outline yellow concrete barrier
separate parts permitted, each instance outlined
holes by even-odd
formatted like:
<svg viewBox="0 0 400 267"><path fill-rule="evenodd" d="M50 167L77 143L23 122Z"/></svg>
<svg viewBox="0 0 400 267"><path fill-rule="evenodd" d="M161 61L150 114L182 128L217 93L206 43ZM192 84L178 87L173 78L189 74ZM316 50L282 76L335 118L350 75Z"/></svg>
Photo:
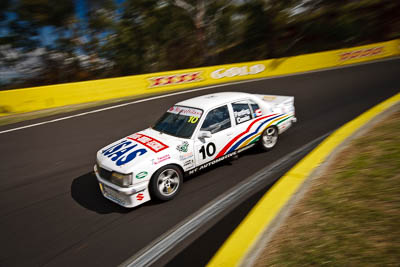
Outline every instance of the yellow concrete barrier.
<svg viewBox="0 0 400 267"><path fill-rule="evenodd" d="M303 72L362 62L400 55L400 39L363 46L291 57L241 63L199 68L155 73L89 81L28 88L4 91L0 91L0 116L70 105L131 96L157 93L174 90L180 90L193 87L200 87L215 84L250 79L254 79Z"/></svg>

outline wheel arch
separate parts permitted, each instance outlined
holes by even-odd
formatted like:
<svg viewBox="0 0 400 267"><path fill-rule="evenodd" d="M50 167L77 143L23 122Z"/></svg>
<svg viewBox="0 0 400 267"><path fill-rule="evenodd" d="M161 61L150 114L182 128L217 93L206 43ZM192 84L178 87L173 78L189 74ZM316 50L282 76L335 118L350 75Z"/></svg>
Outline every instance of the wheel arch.
<svg viewBox="0 0 400 267"><path fill-rule="evenodd" d="M182 165L178 162L173 160L171 161L167 161L166 163L159 166L155 166L153 169L152 167L151 174L150 178L152 178L155 173L160 169L166 166L172 165L178 167L184 176L185 172Z"/></svg>
<svg viewBox="0 0 400 267"><path fill-rule="evenodd" d="M278 141L279 135L280 135L279 128L276 123L272 123L274 124L269 125L263 129L262 134L261 132L260 138L258 142L259 146L264 150L267 151L271 150L275 146ZM264 133L266 133L268 129L269 129L272 128L275 130L276 134L276 140L274 140L274 142L272 146L266 146L266 144L264 142Z"/></svg>
<svg viewBox="0 0 400 267"><path fill-rule="evenodd" d="M178 164L174 163L169 165L174 165L177 166L181 171L183 175L185 172L182 166Z"/></svg>
<svg viewBox="0 0 400 267"><path fill-rule="evenodd" d="M151 176L148 184L148 188L150 195L154 198L164 201L170 200L175 197L176 194L180 191L182 187L183 179L185 173L181 165L174 162L169 162L167 163L162 165L155 169ZM178 186L175 193L172 194L174 195L168 196L162 196L163 194L155 187L157 182L158 176L161 172L163 172L169 168L172 168L170 167L176 168L175 172L180 171L180 174L177 174L179 178L178 177L179 181Z"/></svg>
<svg viewBox="0 0 400 267"><path fill-rule="evenodd" d="M281 135L280 129L277 123L277 122L274 123L268 127L274 127L277 131L279 136L280 133ZM268 128L267 126L266 130Z"/></svg>
<svg viewBox="0 0 400 267"><path fill-rule="evenodd" d="M274 127L278 132L279 135L280 133L279 128L277 124L277 122L272 123L274 124L268 125L263 127L261 132L260 133L260 137L262 134L266 129L270 127Z"/></svg>

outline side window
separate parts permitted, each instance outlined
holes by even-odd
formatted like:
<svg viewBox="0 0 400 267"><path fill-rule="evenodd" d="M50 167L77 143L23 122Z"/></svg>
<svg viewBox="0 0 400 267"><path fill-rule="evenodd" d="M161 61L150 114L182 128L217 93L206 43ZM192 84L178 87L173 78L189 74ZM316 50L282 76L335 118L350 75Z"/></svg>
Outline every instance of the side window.
<svg viewBox="0 0 400 267"><path fill-rule="evenodd" d="M237 125L238 124L248 121L252 119L252 113L250 109L249 104L245 101L241 101L233 103L232 102L232 106L234 113L234 117Z"/></svg>
<svg viewBox="0 0 400 267"><path fill-rule="evenodd" d="M204 121L200 130L205 131L209 131L212 133L216 133L223 130L228 128L231 127L231 123L228 108L226 105L214 109L209 112L206 117Z"/></svg>
<svg viewBox="0 0 400 267"><path fill-rule="evenodd" d="M251 105L252 110L253 114L252 112L254 118L263 115L262 112L262 111L257 103L256 103L251 100L249 101L250 103L250 107Z"/></svg>

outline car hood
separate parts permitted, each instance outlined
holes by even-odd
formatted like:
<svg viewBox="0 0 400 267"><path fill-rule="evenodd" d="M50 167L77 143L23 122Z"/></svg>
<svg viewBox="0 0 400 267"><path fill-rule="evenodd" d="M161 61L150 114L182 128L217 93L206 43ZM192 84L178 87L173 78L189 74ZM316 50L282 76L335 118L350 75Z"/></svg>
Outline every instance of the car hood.
<svg viewBox="0 0 400 267"><path fill-rule="evenodd" d="M97 163L106 169L123 173L130 173L135 167L150 164L156 164L174 157L178 151L176 148L181 145L187 139L183 139L161 133L150 128L144 130L125 137L101 149L97 153Z"/></svg>

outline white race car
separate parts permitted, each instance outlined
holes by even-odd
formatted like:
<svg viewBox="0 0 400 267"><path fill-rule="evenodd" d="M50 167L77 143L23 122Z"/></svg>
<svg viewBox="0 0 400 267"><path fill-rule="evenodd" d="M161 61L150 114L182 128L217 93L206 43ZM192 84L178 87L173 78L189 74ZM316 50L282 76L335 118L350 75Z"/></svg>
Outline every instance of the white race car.
<svg viewBox="0 0 400 267"><path fill-rule="evenodd" d="M125 207L135 207L153 198L165 201L174 198L181 189L184 175L190 175L223 160L231 157L257 144L264 150L270 150L275 146L278 140L278 135L287 129L296 121L294 103L294 97L288 96L262 95L243 93L226 92L206 95L186 100L178 103L166 111L154 126L123 138L103 148L97 152L97 161L94 168L102 194L107 198Z"/></svg>

